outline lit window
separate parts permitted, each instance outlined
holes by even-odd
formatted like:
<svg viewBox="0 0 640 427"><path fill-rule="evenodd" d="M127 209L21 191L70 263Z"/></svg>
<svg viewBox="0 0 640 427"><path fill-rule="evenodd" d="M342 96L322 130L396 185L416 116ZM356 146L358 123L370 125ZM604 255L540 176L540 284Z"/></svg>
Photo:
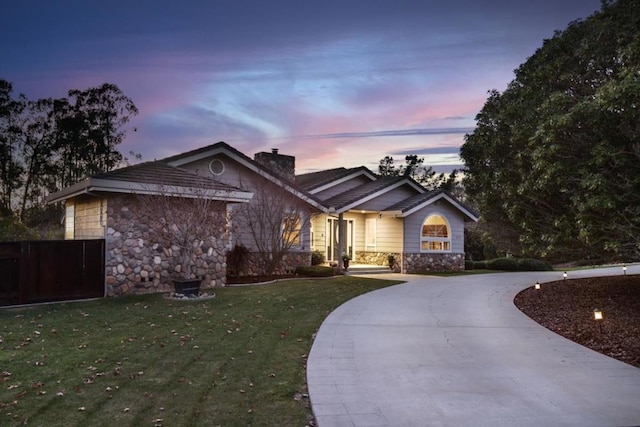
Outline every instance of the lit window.
<svg viewBox="0 0 640 427"><path fill-rule="evenodd" d="M283 230L283 238L285 246L301 246L301 221L299 213L286 213L282 224Z"/></svg>
<svg viewBox="0 0 640 427"><path fill-rule="evenodd" d="M451 250L451 236L449 226L445 218L440 215L434 214L426 218L422 226L421 235L421 251L426 252L446 252Z"/></svg>
<svg viewBox="0 0 640 427"><path fill-rule="evenodd" d="M65 239L69 240L73 240L75 237L75 205L71 202L67 201L65 209Z"/></svg>

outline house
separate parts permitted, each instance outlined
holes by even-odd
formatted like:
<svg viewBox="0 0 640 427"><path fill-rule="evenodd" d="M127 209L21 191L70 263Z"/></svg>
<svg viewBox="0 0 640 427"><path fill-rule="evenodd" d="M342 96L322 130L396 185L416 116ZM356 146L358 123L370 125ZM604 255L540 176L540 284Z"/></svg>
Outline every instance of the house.
<svg viewBox="0 0 640 427"><path fill-rule="evenodd" d="M224 142L219 143L164 159L132 166L97 175L50 196L49 203L65 202L65 239L106 238L106 282L108 295L136 292L167 291L170 273L176 269L171 247L160 247L150 240L136 205L136 196L157 196L160 188L171 188L176 197L194 187L202 189L208 198L220 201L226 211L228 228L215 246L199 254L197 275L204 277L211 286L225 285L227 258L238 247L247 247L249 254L242 268L244 275L292 271L297 265L309 265L313 251L322 252L327 260L339 262L345 253L357 263L387 265L390 254L394 260L394 270L406 273L464 270L464 222L479 220L477 215L467 206L444 191L428 191L410 177L380 177L365 167L332 169L300 175L295 175L295 157L281 154L276 150L256 154L252 159Z"/></svg>

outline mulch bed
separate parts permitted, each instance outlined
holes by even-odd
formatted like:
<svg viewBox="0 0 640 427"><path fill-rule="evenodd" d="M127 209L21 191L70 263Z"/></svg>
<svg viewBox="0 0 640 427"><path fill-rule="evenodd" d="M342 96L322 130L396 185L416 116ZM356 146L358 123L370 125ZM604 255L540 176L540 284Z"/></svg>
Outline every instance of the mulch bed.
<svg viewBox="0 0 640 427"><path fill-rule="evenodd" d="M640 368L640 275L617 276L580 279L573 279L542 284L540 290L528 288L517 295L514 302L519 309L541 325L571 340L601 353ZM603 320L599 321L594 320L594 312L596 308L603 311Z"/></svg>

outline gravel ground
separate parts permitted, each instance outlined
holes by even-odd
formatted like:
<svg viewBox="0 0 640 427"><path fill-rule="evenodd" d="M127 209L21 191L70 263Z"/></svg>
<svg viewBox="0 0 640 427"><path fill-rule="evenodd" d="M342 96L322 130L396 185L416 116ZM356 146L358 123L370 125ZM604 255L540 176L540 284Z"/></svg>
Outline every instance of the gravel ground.
<svg viewBox="0 0 640 427"><path fill-rule="evenodd" d="M517 295L515 299L516 306L535 321L549 329L569 339L601 353L640 368L640 275L627 275L625 276L603 277L550 282L542 284L540 289L528 288ZM602 310L603 319L598 321L594 319L594 309Z"/></svg>

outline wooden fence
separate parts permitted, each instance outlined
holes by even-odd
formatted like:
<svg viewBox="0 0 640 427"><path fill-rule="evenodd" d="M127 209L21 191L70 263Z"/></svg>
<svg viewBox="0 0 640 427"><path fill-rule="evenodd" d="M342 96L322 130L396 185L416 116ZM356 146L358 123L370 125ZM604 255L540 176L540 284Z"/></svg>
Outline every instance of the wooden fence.
<svg viewBox="0 0 640 427"><path fill-rule="evenodd" d="M0 306L103 297L105 293L105 240L57 240L55 241L38 241L0 242Z"/></svg>

